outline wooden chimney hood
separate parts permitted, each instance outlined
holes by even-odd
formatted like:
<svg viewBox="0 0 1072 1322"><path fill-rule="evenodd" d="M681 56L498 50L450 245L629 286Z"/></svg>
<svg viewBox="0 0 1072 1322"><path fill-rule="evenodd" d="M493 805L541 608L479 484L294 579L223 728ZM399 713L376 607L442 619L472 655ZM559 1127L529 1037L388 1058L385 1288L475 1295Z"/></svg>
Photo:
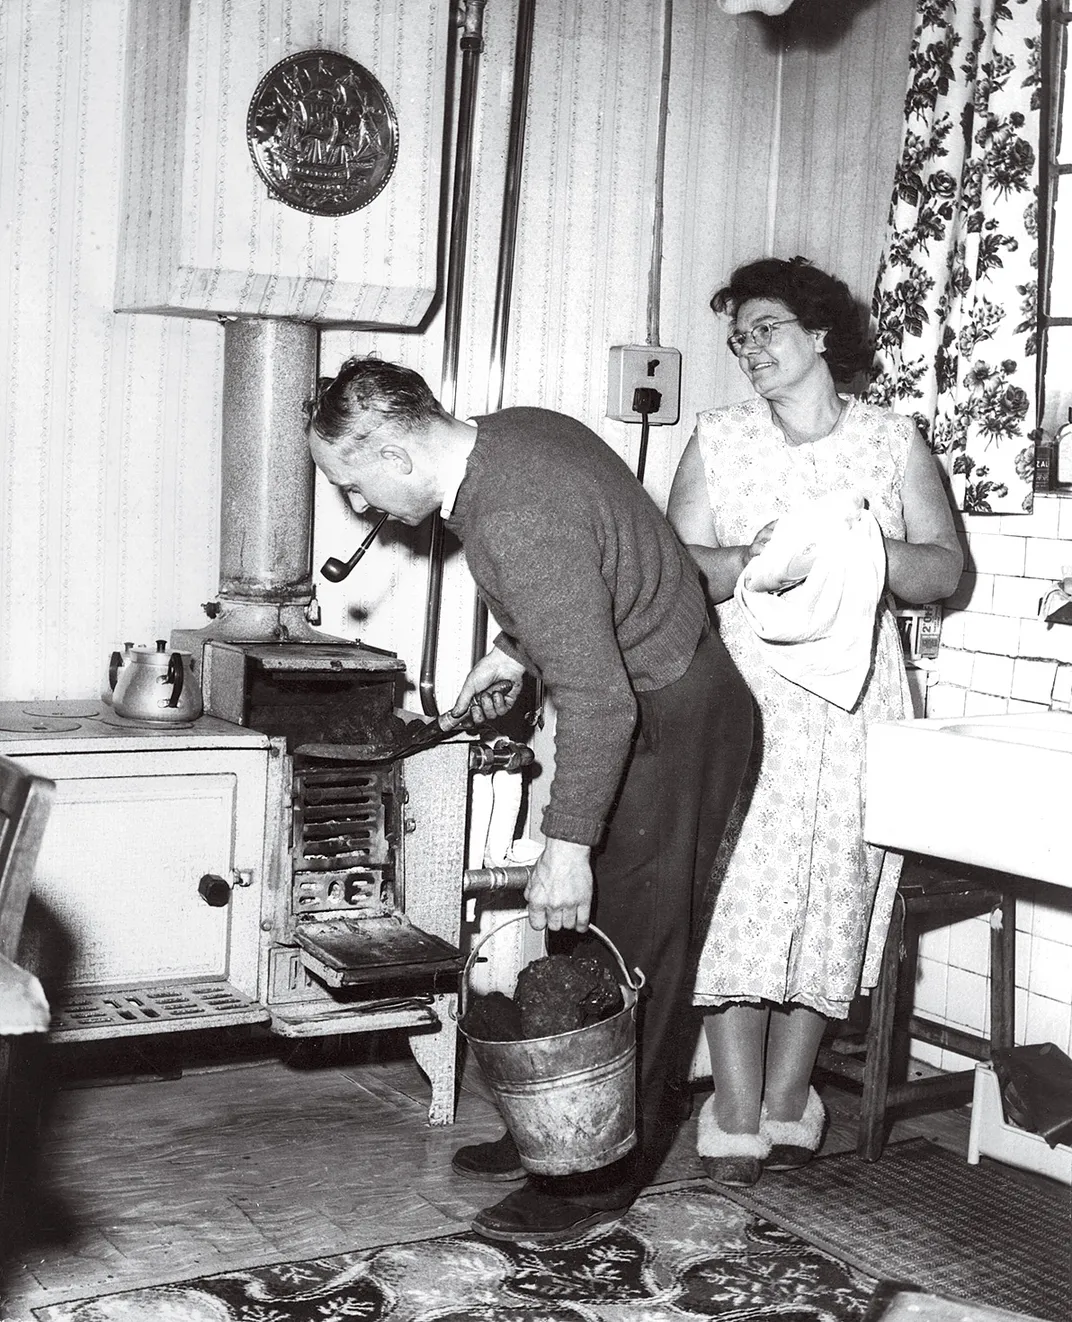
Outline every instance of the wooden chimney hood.
<svg viewBox="0 0 1072 1322"><path fill-rule="evenodd" d="M258 5L222 0L171 0L129 6L122 205L115 310L195 316L282 318L324 324L412 327L420 324L432 301L436 285L450 7L444 0L270 0ZM310 214L273 196L256 168L247 141L247 115L261 79L281 61L310 49L336 53L356 63L382 85L397 120L397 156L389 177L370 201L348 215Z"/></svg>

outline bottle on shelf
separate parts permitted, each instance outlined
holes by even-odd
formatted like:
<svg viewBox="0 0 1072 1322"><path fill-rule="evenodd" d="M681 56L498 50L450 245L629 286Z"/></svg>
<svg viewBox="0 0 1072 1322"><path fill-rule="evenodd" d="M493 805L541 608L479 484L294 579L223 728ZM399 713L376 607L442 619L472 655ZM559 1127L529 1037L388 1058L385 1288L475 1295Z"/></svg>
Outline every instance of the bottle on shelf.
<svg viewBox="0 0 1072 1322"><path fill-rule="evenodd" d="M1061 491L1072 491L1072 409L1070 409L1067 422L1061 427L1054 438L1052 464L1052 484L1054 489Z"/></svg>
<svg viewBox="0 0 1072 1322"><path fill-rule="evenodd" d="M1033 489L1035 493L1047 493L1053 490L1055 446L1054 438L1039 430L1036 434L1033 473Z"/></svg>

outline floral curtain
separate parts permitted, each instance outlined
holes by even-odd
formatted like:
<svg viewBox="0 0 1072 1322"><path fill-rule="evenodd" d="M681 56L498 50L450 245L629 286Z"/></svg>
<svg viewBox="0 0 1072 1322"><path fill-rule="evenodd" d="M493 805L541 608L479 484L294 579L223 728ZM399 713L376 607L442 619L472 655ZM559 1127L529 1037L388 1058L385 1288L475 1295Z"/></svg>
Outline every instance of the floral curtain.
<svg viewBox="0 0 1072 1322"><path fill-rule="evenodd" d="M902 152L896 174L886 241L871 308L876 328L876 358L869 398L913 416L934 452L943 456L960 508L973 513L1031 512L1035 418L1037 243L1041 18L1039 0L917 0Z"/></svg>

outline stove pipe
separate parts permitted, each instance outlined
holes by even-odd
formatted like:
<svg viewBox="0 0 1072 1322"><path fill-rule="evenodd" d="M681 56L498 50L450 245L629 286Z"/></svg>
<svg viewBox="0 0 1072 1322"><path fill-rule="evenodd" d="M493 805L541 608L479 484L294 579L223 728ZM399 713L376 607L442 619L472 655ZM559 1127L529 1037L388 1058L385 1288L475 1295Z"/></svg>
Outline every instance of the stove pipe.
<svg viewBox="0 0 1072 1322"><path fill-rule="evenodd" d="M312 324L278 320L243 320L225 324L221 486L220 598L227 601L309 602L312 594L311 539L313 504L313 466L308 449L302 407L314 388L318 331Z"/></svg>
<svg viewBox="0 0 1072 1322"><path fill-rule="evenodd" d="M314 469L308 448L303 404L315 388L318 336L316 325L288 320L246 319L225 322L221 473L219 599L204 606L211 622L202 629L176 631L171 644L189 650L210 639L250 642L327 641L309 625L314 596L311 560L314 495Z"/></svg>

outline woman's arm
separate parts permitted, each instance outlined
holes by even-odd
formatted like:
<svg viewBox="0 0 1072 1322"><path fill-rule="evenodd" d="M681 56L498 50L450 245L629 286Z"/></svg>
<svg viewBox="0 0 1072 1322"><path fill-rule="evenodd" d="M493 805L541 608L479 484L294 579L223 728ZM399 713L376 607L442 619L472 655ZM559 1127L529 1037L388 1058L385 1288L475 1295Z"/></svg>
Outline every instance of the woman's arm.
<svg viewBox="0 0 1072 1322"><path fill-rule="evenodd" d="M707 594L713 603L719 603L732 596L737 579L753 553L752 549L744 546L721 547L718 543L697 436L695 431L688 443L677 468L668 501L667 518L699 567Z"/></svg>
<svg viewBox="0 0 1072 1322"><path fill-rule="evenodd" d="M910 444L902 490L902 500L906 531L905 542L886 539L888 586L898 598L909 604L921 604L947 598L957 587L963 567L963 552L956 533L950 504L934 458L918 431L914 431Z"/></svg>

